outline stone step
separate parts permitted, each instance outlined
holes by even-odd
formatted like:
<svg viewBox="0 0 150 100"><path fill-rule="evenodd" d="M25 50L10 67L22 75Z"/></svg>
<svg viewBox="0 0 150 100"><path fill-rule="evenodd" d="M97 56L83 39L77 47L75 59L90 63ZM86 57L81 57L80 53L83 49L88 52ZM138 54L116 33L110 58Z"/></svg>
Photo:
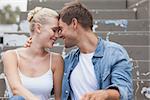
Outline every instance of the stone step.
<svg viewBox="0 0 150 100"><path fill-rule="evenodd" d="M150 1L148 1L145 6L143 6L137 7L137 19L150 19L150 10L149 12L150 6L149 8Z"/></svg>
<svg viewBox="0 0 150 100"><path fill-rule="evenodd" d="M133 35L142 35L140 34L145 35L149 35L150 33L149 31L96 31L95 33L99 36L106 40L110 34L116 34L120 35L120 34Z"/></svg>
<svg viewBox="0 0 150 100"><path fill-rule="evenodd" d="M131 8L131 10L125 9L104 9L106 10L98 9L91 9L93 10L89 10L93 16L94 19L135 19L136 18L135 13ZM20 21L26 20L27 18L28 11L26 12L21 12L20 17Z"/></svg>
<svg viewBox="0 0 150 100"><path fill-rule="evenodd" d="M150 79L150 68L149 70L150 66L150 60L141 60L143 61L139 60L134 60L133 63L133 67L132 71L133 79Z"/></svg>
<svg viewBox="0 0 150 100"><path fill-rule="evenodd" d="M150 87L150 80L145 79L147 80L143 79L145 80L139 79L141 80L133 80L133 84L134 88L133 86L134 90L134 96L133 94L134 99L132 100L149 100L145 95L141 93L144 89L145 87L145 89L149 87ZM147 97L149 92L148 91L144 93L148 94L147 95Z"/></svg>
<svg viewBox="0 0 150 100"><path fill-rule="evenodd" d="M129 57L135 60L150 60L150 45L148 46L144 46L140 45L142 46L134 45L123 45L123 46L127 51L129 55Z"/></svg>
<svg viewBox="0 0 150 100"><path fill-rule="evenodd" d="M137 19L139 20L134 19L126 20L122 19L118 20L109 20L105 19L107 20L101 20L98 19L94 20L94 30L97 31L149 31L150 27L150 20L144 19Z"/></svg>
<svg viewBox="0 0 150 100"><path fill-rule="evenodd" d="M99 9L93 9L89 11L92 13L94 19L135 19L136 18L135 11L131 9L110 9L112 10L108 9L103 9L105 10Z"/></svg>
<svg viewBox="0 0 150 100"><path fill-rule="evenodd" d="M127 8L137 8L143 6L148 6L149 2L149 0L127 0Z"/></svg>
<svg viewBox="0 0 150 100"><path fill-rule="evenodd" d="M0 59L0 73L3 73L3 66L2 59Z"/></svg>
<svg viewBox="0 0 150 100"><path fill-rule="evenodd" d="M132 5L127 8L137 10L136 16L137 14L137 19L150 19L149 13L150 15L149 11L150 7L149 8L150 0L140 0L138 1ZM131 1L132 1L133 0L131 0ZM135 1L136 0L134 0L134 1ZM130 2L129 1L129 3L130 3Z"/></svg>
<svg viewBox="0 0 150 100"><path fill-rule="evenodd" d="M6 86L4 79L0 79L0 97L3 97L5 92ZM1 98L0 100L2 100ZM1 74L1 73L0 72L0 74Z"/></svg>
<svg viewBox="0 0 150 100"><path fill-rule="evenodd" d="M143 34L133 35L129 34L131 35L127 34L112 34L108 35L107 39L108 37L110 41L113 41L123 45L150 45L150 34L145 35Z"/></svg>
<svg viewBox="0 0 150 100"><path fill-rule="evenodd" d="M127 0L127 7L129 8L134 5L141 0Z"/></svg>
<svg viewBox="0 0 150 100"><path fill-rule="evenodd" d="M64 47L63 45L58 45L60 46L54 46L54 47L50 49L50 51L62 54Z"/></svg>
<svg viewBox="0 0 150 100"><path fill-rule="evenodd" d="M126 7L126 0L93 0L95 1L91 0L93 1L89 0L81 0L82 3L87 6L88 9L125 9ZM36 0L33 0L28 2L27 10L30 10L36 7L37 6L45 7L55 9L61 9L64 5L64 4L69 2L70 1L72 0L62 0L58 1L52 0L48 0L45 2L40 2Z"/></svg>

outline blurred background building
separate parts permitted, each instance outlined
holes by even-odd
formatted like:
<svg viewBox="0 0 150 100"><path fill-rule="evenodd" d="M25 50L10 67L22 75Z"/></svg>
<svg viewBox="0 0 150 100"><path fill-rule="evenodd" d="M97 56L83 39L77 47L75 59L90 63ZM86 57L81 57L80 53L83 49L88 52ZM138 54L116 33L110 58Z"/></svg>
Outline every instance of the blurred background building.
<svg viewBox="0 0 150 100"><path fill-rule="evenodd" d="M93 30L95 32L100 36L108 41L113 41L119 43L125 47L128 52L132 63L133 61L133 68L132 75L133 73L134 91L134 100L150 100L150 7L150 0L81 0L82 3L84 3L93 15L94 19L94 23ZM28 11L32 9L37 6L46 7L54 9L59 11L63 7L64 3L68 2L73 0L10 0L13 4L13 6L9 5L5 5L1 6L1 1L9 2L9 0L0 0L0 53L1 53L9 49L13 49L18 47L23 46L28 37L30 32L27 20L26 21ZM51 51L57 52L63 55L70 51L72 48L66 50L63 46L63 41L60 39L56 41L55 46ZM0 97L4 97L6 87L5 82L1 74L0 85ZM0 67L0 74L3 73L3 66L1 60ZM18 7L17 4L21 4Z"/></svg>

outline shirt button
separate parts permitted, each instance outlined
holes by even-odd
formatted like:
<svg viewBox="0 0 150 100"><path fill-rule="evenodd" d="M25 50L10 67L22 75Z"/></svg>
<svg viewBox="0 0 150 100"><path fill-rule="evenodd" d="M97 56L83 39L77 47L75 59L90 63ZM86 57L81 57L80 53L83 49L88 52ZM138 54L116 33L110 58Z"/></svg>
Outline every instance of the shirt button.
<svg viewBox="0 0 150 100"><path fill-rule="evenodd" d="M64 75L67 75L65 72Z"/></svg>
<svg viewBox="0 0 150 100"><path fill-rule="evenodd" d="M67 94L70 92L66 91L64 92Z"/></svg>

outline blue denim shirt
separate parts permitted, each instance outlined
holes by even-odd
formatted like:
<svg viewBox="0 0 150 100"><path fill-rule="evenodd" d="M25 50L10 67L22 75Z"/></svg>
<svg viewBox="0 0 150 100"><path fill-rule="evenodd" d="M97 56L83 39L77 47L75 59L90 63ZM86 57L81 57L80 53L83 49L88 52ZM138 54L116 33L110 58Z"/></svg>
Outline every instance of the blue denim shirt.
<svg viewBox="0 0 150 100"><path fill-rule="evenodd" d="M119 90L120 96L120 100L132 100L133 98L133 93L132 74L132 64L126 51L123 47L118 44L112 42L106 41L101 38L99 38L97 48L96 48L94 56L92 58L92 62L94 66L94 69L96 77L98 81L99 86L99 90L104 89L114 88ZM65 64L63 81L62 86L62 100L67 100L71 99L69 97L71 94L72 90L70 84L70 77L71 73L78 63L79 61L79 57L80 53L79 49L74 49L76 50L73 50L65 57L64 62Z"/></svg>

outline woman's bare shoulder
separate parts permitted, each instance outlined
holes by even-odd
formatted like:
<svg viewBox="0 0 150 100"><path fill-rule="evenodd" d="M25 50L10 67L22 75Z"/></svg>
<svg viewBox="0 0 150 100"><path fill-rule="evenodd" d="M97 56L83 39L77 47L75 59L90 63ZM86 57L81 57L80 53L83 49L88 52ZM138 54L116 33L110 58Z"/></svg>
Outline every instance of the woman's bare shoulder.
<svg viewBox="0 0 150 100"><path fill-rule="evenodd" d="M12 57L16 56L16 50L21 50L23 48L18 48L16 49L8 50L2 53L2 58L8 57Z"/></svg>
<svg viewBox="0 0 150 100"><path fill-rule="evenodd" d="M15 50L8 50L2 53L3 58L4 57L7 56L11 56L15 55Z"/></svg>

